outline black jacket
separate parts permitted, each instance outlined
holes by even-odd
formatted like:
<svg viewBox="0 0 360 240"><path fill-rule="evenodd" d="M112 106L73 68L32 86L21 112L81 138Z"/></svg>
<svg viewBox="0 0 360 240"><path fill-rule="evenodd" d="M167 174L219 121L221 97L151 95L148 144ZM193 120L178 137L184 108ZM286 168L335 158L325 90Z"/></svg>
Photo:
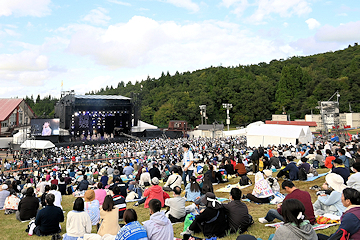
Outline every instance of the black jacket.
<svg viewBox="0 0 360 240"><path fill-rule="evenodd" d="M22 221L29 220L32 218L36 217L37 211L39 207L39 199L33 196L26 196L26 197L22 199L19 203L18 208L19 213L20 211L20 218Z"/></svg>
<svg viewBox="0 0 360 240"><path fill-rule="evenodd" d="M42 235L48 235L60 232L59 223L64 221L64 217L62 209L58 207L51 205L47 205L45 208L40 210L37 215L36 218L35 222L36 226L39 226L40 231Z"/></svg>
<svg viewBox="0 0 360 240"><path fill-rule="evenodd" d="M202 227L204 236L208 238L215 236L216 237L222 237L226 235L226 231L228 228L227 220L225 212L225 209L221 208L217 210L209 207L207 207L204 211L197 216L196 216L194 221L191 225L196 224L200 224ZM190 225L189 229L192 230ZM211 222L208 222L212 220L215 220Z"/></svg>
<svg viewBox="0 0 360 240"><path fill-rule="evenodd" d="M252 217L249 215L247 205L240 200L234 200L227 204L223 204L223 206L226 210L227 215L229 224L229 229L230 227L231 232L237 232L240 228L240 233L246 231L248 227L252 224Z"/></svg>

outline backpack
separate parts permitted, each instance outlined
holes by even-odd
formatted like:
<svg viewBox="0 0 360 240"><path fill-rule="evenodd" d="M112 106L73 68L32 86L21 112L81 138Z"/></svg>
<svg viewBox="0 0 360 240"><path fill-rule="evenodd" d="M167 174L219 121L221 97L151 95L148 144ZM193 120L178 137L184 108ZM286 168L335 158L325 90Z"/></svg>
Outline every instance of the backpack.
<svg viewBox="0 0 360 240"><path fill-rule="evenodd" d="M300 181L306 181L307 179L307 175L304 168L300 168L299 171L298 176Z"/></svg>
<svg viewBox="0 0 360 240"><path fill-rule="evenodd" d="M316 168L314 169L319 168L319 161L318 160L314 160L313 163L313 168Z"/></svg>
<svg viewBox="0 0 360 240"><path fill-rule="evenodd" d="M344 229L339 229L338 231L329 238L327 239L330 240L349 240L350 238L350 233L349 233Z"/></svg>
<svg viewBox="0 0 360 240"><path fill-rule="evenodd" d="M246 175L242 175L240 179L239 184L241 186L245 186L251 184L249 183L253 184L252 183L248 176Z"/></svg>

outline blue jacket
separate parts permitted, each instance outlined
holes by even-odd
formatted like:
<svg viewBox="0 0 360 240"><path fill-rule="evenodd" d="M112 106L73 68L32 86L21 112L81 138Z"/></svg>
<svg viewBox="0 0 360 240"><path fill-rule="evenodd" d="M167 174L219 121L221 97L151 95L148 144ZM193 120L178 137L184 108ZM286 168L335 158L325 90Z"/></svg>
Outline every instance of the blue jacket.
<svg viewBox="0 0 360 240"><path fill-rule="evenodd" d="M346 168L350 169L348 168L350 168L349 161L348 157L344 155L341 155L337 158L341 159Z"/></svg>
<svg viewBox="0 0 360 240"><path fill-rule="evenodd" d="M297 180L298 178L298 174L299 170L298 167L297 167L295 162L291 162L282 170L285 171L289 171L289 176L290 180Z"/></svg>

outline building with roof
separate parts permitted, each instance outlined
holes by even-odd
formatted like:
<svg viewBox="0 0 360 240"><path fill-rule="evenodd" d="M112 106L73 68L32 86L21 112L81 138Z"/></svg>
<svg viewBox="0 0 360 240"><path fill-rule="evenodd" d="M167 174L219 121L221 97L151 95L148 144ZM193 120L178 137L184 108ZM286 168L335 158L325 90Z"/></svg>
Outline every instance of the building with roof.
<svg viewBox="0 0 360 240"><path fill-rule="evenodd" d="M24 99L18 99L0 98L0 135L10 135L15 127L25 126L30 124L30 119L36 116L35 115L31 108L27 104Z"/></svg>

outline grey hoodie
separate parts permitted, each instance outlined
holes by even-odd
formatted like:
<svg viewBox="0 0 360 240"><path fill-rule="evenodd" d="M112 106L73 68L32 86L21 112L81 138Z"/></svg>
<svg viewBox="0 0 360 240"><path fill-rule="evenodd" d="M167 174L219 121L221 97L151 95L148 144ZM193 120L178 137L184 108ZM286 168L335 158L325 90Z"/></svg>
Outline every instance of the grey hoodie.
<svg viewBox="0 0 360 240"><path fill-rule="evenodd" d="M316 233L312 226L309 222L308 220L304 220L300 225L300 229L295 224L289 223L287 223L277 229L273 238L273 240L281 240L285 239L298 240L317 240L318 238Z"/></svg>
<svg viewBox="0 0 360 240"><path fill-rule="evenodd" d="M172 224L171 223L169 219L165 216L164 212L160 211L155 213L150 216L150 220L143 222L143 225L147 232L148 239L151 240L173 240L174 237Z"/></svg>

